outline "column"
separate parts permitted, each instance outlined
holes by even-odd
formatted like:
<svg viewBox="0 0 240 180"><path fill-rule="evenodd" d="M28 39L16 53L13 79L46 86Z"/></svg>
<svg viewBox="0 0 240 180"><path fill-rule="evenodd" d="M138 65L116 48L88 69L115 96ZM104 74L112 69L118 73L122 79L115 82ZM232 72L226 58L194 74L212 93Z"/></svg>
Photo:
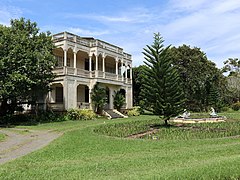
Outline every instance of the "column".
<svg viewBox="0 0 240 180"><path fill-rule="evenodd" d="M68 84L66 78L63 83L63 98L64 110L68 110Z"/></svg>
<svg viewBox="0 0 240 180"><path fill-rule="evenodd" d="M74 54L74 61L73 65L74 69L74 74L77 75L76 62L77 58L76 55L77 57L77 52L73 52Z"/></svg>
<svg viewBox="0 0 240 180"><path fill-rule="evenodd" d="M103 78L105 78L105 57L103 57Z"/></svg>
<svg viewBox="0 0 240 180"><path fill-rule="evenodd" d="M76 52L72 52L74 53L74 62L73 67L76 68L76 64L77 56L76 58L77 54Z"/></svg>
<svg viewBox="0 0 240 180"><path fill-rule="evenodd" d="M125 65L125 81L127 84L127 65Z"/></svg>
<svg viewBox="0 0 240 180"><path fill-rule="evenodd" d="M121 61L121 71L122 81L124 81L123 72L123 61Z"/></svg>
<svg viewBox="0 0 240 180"><path fill-rule="evenodd" d="M67 64L67 51L68 50L64 49L64 65L66 68Z"/></svg>
<svg viewBox="0 0 240 180"><path fill-rule="evenodd" d="M92 77L92 56L89 56L89 66L90 78Z"/></svg>
<svg viewBox="0 0 240 180"><path fill-rule="evenodd" d="M110 86L109 88L109 109L114 109L113 100L113 90Z"/></svg>
<svg viewBox="0 0 240 180"><path fill-rule="evenodd" d="M132 67L130 67L130 78L132 81Z"/></svg>
<svg viewBox="0 0 240 180"><path fill-rule="evenodd" d="M116 58L115 60L116 66L115 64L116 68L116 80L118 80L118 60Z"/></svg>
<svg viewBox="0 0 240 180"><path fill-rule="evenodd" d="M89 85L89 109L92 109L92 105L91 94L92 90Z"/></svg>
<svg viewBox="0 0 240 180"><path fill-rule="evenodd" d="M98 77L98 56L96 54L96 66L95 64L96 68L95 73L95 77Z"/></svg>

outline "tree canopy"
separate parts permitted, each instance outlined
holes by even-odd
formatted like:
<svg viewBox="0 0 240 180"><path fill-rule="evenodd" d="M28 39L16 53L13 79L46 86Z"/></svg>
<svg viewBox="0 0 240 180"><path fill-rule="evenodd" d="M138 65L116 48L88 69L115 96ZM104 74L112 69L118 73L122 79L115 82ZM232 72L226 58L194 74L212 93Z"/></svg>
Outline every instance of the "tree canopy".
<svg viewBox="0 0 240 180"><path fill-rule="evenodd" d="M173 64L177 69L180 75L180 79L182 83L184 91L185 97L187 99L186 104L186 108L190 110L197 111L203 111L208 109L208 107L213 105L216 106L220 103L222 95L224 94L226 83L225 77L223 76L221 71L216 66L212 61L208 60L206 55L201 49L196 47L192 48L186 45L181 45L183 46L169 48L168 51L169 57L173 60Z"/></svg>
<svg viewBox="0 0 240 180"><path fill-rule="evenodd" d="M240 77L240 59L236 58L228 58L228 60L224 61L224 67L222 69L223 72L229 72L229 76L233 76Z"/></svg>
<svg viewBox="0 0 240 180"><path fill-rule="evenodd" d="M152 108L150 110L156 115L163 116L163 121L164 119L166 125L168 124L168 120L172 117L178 115L183 109L183 105L184 101L183 94L180 84L178 72L173 64L172 60L169 57L167 52L170 46L164 48L163 44L163 40L159 33L154 34L154 41L152 45L147 45L143 53L145 57L145 61L144 62L148 68L144 68L144 89L143 94L146 101L149 105L147 106Z"/></svg>
<svg viewBox="0 0 240 180"><path fill-rule="evenodd" d="M0 109L0 114L4 115L7 113L12 113L16 108L18 103L25 101L32 104L36 103L39 96L45 94L49 89L49 83L53 81L54 77L52 70L55 64L55 59L52 53L54 47L51 40L51 36L49 32L45 33L40 31L35 22L21 18L19 19L11 20L11 23L9 27L0 25L0 100L1 104Z"/></svg>

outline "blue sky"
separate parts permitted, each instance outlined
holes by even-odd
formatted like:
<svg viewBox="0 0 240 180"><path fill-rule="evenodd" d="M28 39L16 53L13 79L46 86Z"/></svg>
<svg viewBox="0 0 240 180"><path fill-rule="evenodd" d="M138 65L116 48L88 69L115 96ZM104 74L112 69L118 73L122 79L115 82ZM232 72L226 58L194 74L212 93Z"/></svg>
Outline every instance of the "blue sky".
<svg viewBox="0 0 240 180"><path fill-rule="evenodd" d="M230 57L240 57L240 0L145 0L52 0L0 0L0 24L9 25L10 19L15 18L24 17L36 22L42 31L49 31L56 33L64 31L68 31L83 36L91 36L122 47L125 51L133 55L133 65L137 66L143 63L144 58L142 54L142 50L147 44L151 44L153 40L153 32L160 32L165 41L165 45L169 45L178 46L184 44L199 47L207 54L208 58L216 63L218 67L223 67L223 61Z"/></svg>

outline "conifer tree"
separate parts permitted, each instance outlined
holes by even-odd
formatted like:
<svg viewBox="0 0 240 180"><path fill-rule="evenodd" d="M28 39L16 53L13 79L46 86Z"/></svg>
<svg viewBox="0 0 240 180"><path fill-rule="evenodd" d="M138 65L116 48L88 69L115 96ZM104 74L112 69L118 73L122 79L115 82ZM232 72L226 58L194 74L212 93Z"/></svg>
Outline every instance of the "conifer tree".
<svg viewBox="0 0 240 180"><path fill-rule="evenodd" d="M177 71L173 65L171 59L167 56L167 51L170 46L164 48L163 44L164 40L162 38L159 33L154 33L154 41L152 45L147 45L143 52L145 60L144 62L148 68L145 68L145 75L144 90L143 94L153 113L157 115L162 116L166 126L168 124L168 120L172 117L176 116L182 111L184 102L184 98L180 83L179 76Z"/></svg>

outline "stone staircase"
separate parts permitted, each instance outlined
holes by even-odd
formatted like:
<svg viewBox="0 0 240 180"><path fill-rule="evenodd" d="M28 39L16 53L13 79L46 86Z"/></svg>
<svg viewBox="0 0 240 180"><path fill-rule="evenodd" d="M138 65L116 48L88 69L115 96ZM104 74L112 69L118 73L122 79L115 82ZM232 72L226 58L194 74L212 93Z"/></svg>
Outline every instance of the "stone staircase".
<svg viewBox="0 0 240 180"><path fill-rule="evenodd" d="M115 112L114 111L114 110L104 110L110 117L112 119L118 118L122 118L125 117ZM116 111L117 110L115 110L115 111Z"/></svg>

